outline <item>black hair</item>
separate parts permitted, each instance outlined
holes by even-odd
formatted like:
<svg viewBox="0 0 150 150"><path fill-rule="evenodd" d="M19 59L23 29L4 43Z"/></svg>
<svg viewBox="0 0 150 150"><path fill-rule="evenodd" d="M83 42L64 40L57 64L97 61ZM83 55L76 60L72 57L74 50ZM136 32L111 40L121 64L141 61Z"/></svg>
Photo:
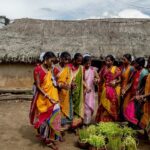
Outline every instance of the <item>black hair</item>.
<svg viewBox="0 0 150 150"><path fill-rule="evenodd" d="M66 51L65 51L61 53L60 58L65 58L66 59L71 58L71 55Z"/></svg>
<svg viewBox="0 0 150 150"><path fill-rule="evenodd" d="M91 61L91 57L89 56L85 56L83 59L83 64L85 64L90 61Z"/></svg>
<svg viewBox="0 0 150 150"><path fill-rule="evenodd" d="M131 54L127 54L129 53L123 55L123 57L125 57L130 63L132 61L132 57Z"/></svg>
<svg viewBox="0 0 150 150"><path fill-rule="evenodd" d="M115 59L112 55L108 55L107 54L106 59L109 58L110 58L110 59L113 63L115 60Z"/></svg>
<svg viewBox="0 0 150 150"><path fill-rule="evenodd" d="M80 57L82 57L82 54L80 53L76 53L74 56L74 60L76 60Z"/></svg>
<svg viewBox="0 0 150 150"><path fill-rule="evenodd" d="M139 57L135 59L135 64L136 62L139 66L144 67L145 63L145 61L144 57Z"/></svg>
<svg viewBox="0 0 150 150"><path fill-rule="evenodd" d="M46 52L43 57L43 60L49 60L47 59L52 58L56 57L54 53L50 51L48 52Z"/></svg>

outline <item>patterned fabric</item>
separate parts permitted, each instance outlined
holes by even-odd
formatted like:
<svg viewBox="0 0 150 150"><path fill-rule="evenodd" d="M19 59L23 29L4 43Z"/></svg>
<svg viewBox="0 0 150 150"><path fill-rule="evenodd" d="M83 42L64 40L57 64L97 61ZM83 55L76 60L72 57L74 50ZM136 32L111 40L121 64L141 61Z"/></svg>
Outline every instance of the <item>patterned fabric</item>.
<svg viewBox="0 0 150 150"><path fill-rule="evenodd" d="M58 104L52 104L48 98L44 97L44 95L36 90L33 100L31 104L30 113L30 121L38 131L40 137L43 138L51 138L55 139L56 134L57 135L60 135L60 129L61 121L60 108ZM52 79L52 75L51 71L47 71L46 73L42 67L43 66L37 66L39 67L34 69L37 70L33 73L35 73L34 75L38 74L40 79L40 85L43 91L52 99L57 102L59 101L57 88L54 85ZM57 112L56 110L57 107Z"/></svg>
<svg viewBox="0 0 150 150"><path fill-rule="evenodd" d="M71 122L73 118L73 111L72 100L70 94L70 90L62 89L61 89L58 91L59 95L60 103L62 115L62 124L64 124L71 123ZM71 69L67 66L63 68L60 67L60 65L56 65L54 70L58 85L59 84L67 84L71 86L72 76Z"/></svg>
<svg viewBox="0 0 150 150"><path fill-rule="evenodd" d="M73 74L73 81L75 82L76 86L75 90L74 88L72 92L72 96L73 106L74 116L72 124L73 127L75 127L82 122L82 120L84 117L84 104L83 89L83 67L81 66L80 65L78 69L74 69L72 70Z"/></svg>
<svg viewBox="0 0 150 150"><path fill-rule="evenodd" d="M86 124L90 124L91 122L92 116L94 112L95 106L95 90L94 83L95 71L93 67L90 67L90 68L84 71L84 80L86 84L91 90L88 94L86 91L85 96L85 108L84 119L84 123Z"/></svg>
<svg viewBox="0 0 150 150"><path fill-rule="evenodd" d="M133 83L131 89L131 99L127 105L126 109L125 110L124 115L127 121L128 121L136 125L139 123L140 119L142 116L142 105L136 101L134 97L136 96L137 92L141 92L137 94L141 94L142 88L143 88L142 83L143 79L148 75L148 71L146 69L142 69L142 70L136 72L133 79Z"/></svg>
<svg viewBox="0 0 150 150"><path fill-rule="evenodd" d="M100 104L97 113L96 118L96 122L105 121L103 122L112 121L117 121L119 118L119 103L120 87L118 86L114 87L110 85L110 81L111 82L119 77L120 77L121 72L120 69L115 66L114 66L110 69L109 69L104 66L100 72L100 79L102 79L104 83L102 87L102 91L100 99Z"/></svg>
<svg viewBox="0 0 150 150"><path fill-rule="evenodd" d="M133 77L134 68L133 67L129 65L125 70L125 67L122 71L122 82L121 86L122 90L124 89L125 91L126 87L127 89L128 83L129 85ZM121 103L124 105L120 107L122 108L120 109L124 109L122 110L121 110L124 114L125 108L126 110L127 105L129 102L131 94L130 90L128 90L124 96Z"/></svg>
<svg viewBox="0 0 150 150"><path fill-rule="evenodd" d="M146 127L148 124L150 120L150 102L149 97L148 97L146 102L144 104L142 108L142 110L143 114L141 120L140 121L140 125L143 129L146 128ZM145 91L145 95L150 94L150 74L149 74L146 80Z"/></svg>

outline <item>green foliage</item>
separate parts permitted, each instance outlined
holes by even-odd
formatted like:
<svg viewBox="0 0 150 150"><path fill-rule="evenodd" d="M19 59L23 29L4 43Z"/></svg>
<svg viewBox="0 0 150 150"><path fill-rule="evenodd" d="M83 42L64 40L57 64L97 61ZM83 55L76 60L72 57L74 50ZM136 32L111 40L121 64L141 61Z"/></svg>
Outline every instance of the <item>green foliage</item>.
<svg viewBox="0 0 150 150"><path fill-rule="evenodd" d="M107 123L101 122L103 123L98 124L97 128L97 132L100 134L102 134L106 136L113 136L122 135L123 134L122 130L119 126L119 124L111 122L105 122Z"/></svg>
<svg viewBox="0 0 150 150"><path fill-rule="evenodd" d="M80 141L85 142L87 142L94 147L98 148L102 148L106 146L107 143L107 146L108 150L120 150L122 149L122 145L125 149L126 150L137 150L137 146L136 141L133 137L136 133L133 129L126 126L121 126L117 123L110 122L106 122L106 123L103 122L96 125L92 125L86 128L79 130L79 137Z"/></svg>
<svg viewBox="0 0 150 150"><path fill-rule="evenodd" d="M109 150L121 150L122 143L121 138L120 136L116 136L116 137L109 136L108 138L108 142L107 146Z"/></svg>
<svg viewBox="0 0 150 150"><path fill-rule="evenodd" d="M90 135L90 139L89 137L88 142L91 146L98 148L102 148L105 147L105 140L104 136L100 135L96 136L98 135Z"/></svg>
<svg viewBox="0 0 150 150"><path fill-rule="evenodd" d="M123 143L123 147L124 146L126 150L137 150L137 146L136 141L132 136L128 136L124 139Z"/></svg>
<svg viewBox="0 0 150 150"><path fill-rule="evenodd" d="M133 130L133 129L126 126L124 126L122 130L123 131L123 135L124 137L129 136L134 136L136 133L137 132Z"/></svg>
<svg viewBox="0 0 150 150"><path fill-rule="evenodd" d="M89 134L87 131L86 127L85 129L80 129L79 132L79 138L81 142L86 142L90 135Z"/></svg>
<svg viewBox="0 0 150 150"><path fill-rule="evenodd" d="M87 132L91 135L96 135L97 130L95 125L89 125L91 126L87 127Z"/></svg>

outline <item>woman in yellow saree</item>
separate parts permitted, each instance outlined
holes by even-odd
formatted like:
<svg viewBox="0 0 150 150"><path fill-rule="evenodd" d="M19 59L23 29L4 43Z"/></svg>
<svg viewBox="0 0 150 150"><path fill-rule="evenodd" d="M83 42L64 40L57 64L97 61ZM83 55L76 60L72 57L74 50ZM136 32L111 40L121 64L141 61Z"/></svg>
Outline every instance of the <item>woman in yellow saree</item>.
<svg viewBox="0 0 150 150"><path fill-rule="evenodd" d="M68 128L71 123L73 118L73 114L72 101L71 96L70 98L71 90L72 74L71 69L68 65L71 59L71 55L67 52L62 52L60 56L60 60L59 64L56 64L54 68L54 72L59 89L58 91L60 102L61 109L62 115L62 125L67 127Z"/></svg>
<svg viewBox="0 0 150 150"><path fill-rule="evenodd" d="M100 103L99 107L97 111L96 120L96 122L101 122L101 121L105 122L114 121L118 121L119 119L119 102L120 90L120 86L118 86L118 84L120 81L120 77L121 73L120 69L113 65L114 61L114 57L112 55L108 55L106 58L106 65L100 70L100 74L99 72L101 82L103 82L102 89L102 93L99 95L101 95L100 99Z"/></svg>
<svg viewBox="0 0 150 150"><path fill-rule="evenodd" d="M34 70L34 78L36 86L36 91L31 104L30 113L30 121L34 126L37 130L38 134L38 137L49 146L50 146L54 149L58 149L57 148L55 144L55 141L60 139L61 137L60 131L61 127L61 119L59 103L58 91L56 87L56 83L53 76L52 69L52 65L53 59L55 55L51 52L46 52L44 56L44 59L41 65L38 65Z"/></svg>

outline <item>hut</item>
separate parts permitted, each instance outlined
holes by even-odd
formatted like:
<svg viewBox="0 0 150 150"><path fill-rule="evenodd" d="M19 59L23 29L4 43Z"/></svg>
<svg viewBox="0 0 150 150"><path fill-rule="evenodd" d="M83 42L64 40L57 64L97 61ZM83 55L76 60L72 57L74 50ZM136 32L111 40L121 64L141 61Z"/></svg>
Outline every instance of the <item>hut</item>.
<svg viewBox="0 0 150 150"><path fill-rule="evenodd" d="M69 51L72 55L77 52L85 53L87 52L91 53L95 61L104 56L108 54L112 54L118 57L125 53L130 53L135 56L139 56L150 55L150 19L115 19L83 20L73 21L39 20L29 19L18 19L4 27L0 29L0 89L31 89L33 82L33 68L41 52L46 51L60 52L66 50L64 51Z"/></svg>

